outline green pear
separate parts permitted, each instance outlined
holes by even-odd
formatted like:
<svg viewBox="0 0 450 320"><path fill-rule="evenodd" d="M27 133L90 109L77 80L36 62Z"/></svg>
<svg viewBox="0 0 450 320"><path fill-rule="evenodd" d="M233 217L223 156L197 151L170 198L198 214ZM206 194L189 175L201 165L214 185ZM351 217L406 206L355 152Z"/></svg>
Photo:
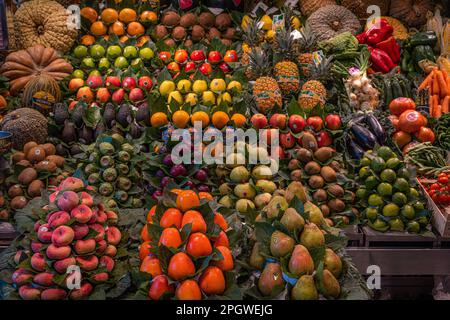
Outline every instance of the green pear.
<svg viewBox="0 0 450 320"><path fill-rule="evenodd" d="M268 205L263 209L267 212L267 217L270 219L278 218L279 215L281 210L285 211L288 207L288 204L285 198L281 196L273 196L271 200Z"/></svg>
<svg viewBox="0 0 450 320"><path fill-rule="evenodd" d="M256 182L256 188L262 192L272 194L277 188L276 184L272 181L261 179Z"/></svg>
<svg viewBox="0 0 450 320"><path fill-rule="evenodd" d="M297 181L294 181L289 184L286 190L285 198L289 204L294 198L296 196L304 203L308 200L306 192L304 187L301 182Z"/></svg>
<svg viewBox="0 0 450 320"><path fill-rule="evenodd" d="M239 184L235 186L234 191L235 194L238 198L243 199L252 199L256 196L256 192L253 186L248 183L243 183L245 184Z"/></svg>
<svg viewBox="0 0 450 320"><path fill-rule="evenodd" d="M292 299L295 300L317 300L318 298L318 294L314 281L314 277L311 275L304 275L299 278L299 279L293 288L291 294Z"/></svg>
<svg viewBox="0 0 450 320"><path fill-rule="evenodd" d="M334 276L329 270L325 269L323 271L322 281L322 285L318 287L320 291L325 297L329 297L338 298L340 294L341 288L340 290L340 285L336 278Z"/></svg>
<svg viewBox="0 0 450 320"><path fill-rule="evenodd" d="M325 239L323 234L316 224L312 223L311 223L304 225L304 229L300 237L300 243L306 247L309 250L316 247L319 247L325 244Z"/></svg>
<svg viewBox="0 0 450 320"><path fill-rule="evenodd" d="M238 166L238 167L233 168L230 174L230 180L237 183L243 183L248 181L250 176L250 174L246 167L242 166Z"/></svg>
<svg viewBox="0 0 450 320"><path fill-rule="evenodd" d="M342 262L340 258L332 249L328 248L327 248L325 253L324 260L324 268L328 270L337 278L339 278L341 274L342 270Z"/></svg>
<svg viewBox="0 0 450 320"><path fill-rule="evenodd" d="M255 197L254 202L257 208L260 209L264 208L270 201L272 197L273 196L269 193L261 193L263 194L259 194Z"/></svg>
<svg viewBox="0 0 450 320"><path fill-rule="evenodd" d="M280 221L282 225L283 225L290 231L298 230L300 232L302 231L305 224L305 221L303 217L293 208L288 208L284 213Z"/></svg>
<svg viewBox="0 0 450 320"><path fill-rule="evenodd" d="M231 188L228 183L224 183L219 186L219 191L221 195L226 195L230 193L232 189Z"/></svg>
<svg viewBox="0 0 450 320"><path fill-rule="evenodd" d="M282 257L292 252L293 249L295 244L295 240L281 231L276 230L272 234L270 244L270 250L272 255L276 257Z"/></svg>
<svg viewBox="0 0 450 320"><path fill-rule="evenodd" d="M309 220L315 224L319 226L324 224L325 222L322 212L319 207L318 207L308 200L304 205L304 211L309 214Z"/></svg>
<svg viewBox="0 0 450 320"><path fill-rule="evenodd" d="M220 197L219 204L220 204L228 208L234 207L233 206L234 202L233 201L230 197L231 196L226 195L221 198Z"/></svg>
<svg viewBox="0 0 450 320"><path fill-rule="evenodd" d="M265 179L270 179L273 175L272 171L271 171L270 167L263 165L257 165L252 171L252 175L256 180Z"/></svg>
<svg viewBox="0 0 450 320"><path fill-rule="evenodd" d="M282 271L280 265L277 263L268 263L262 272L260 277L258 281L258 288L263 295L267 296L271 295L276 288L284 285L284 280L282 276Z"/></svg>
<svg viewBox="0 0 450 320"><path fill-rule="evenodd" d="M262 269L264 265L265 259L260 253L260 248L261 244L257 242L253 245L252 252L251 252L249 264L253 267L259 270L261 270Z"/></svg>
<svg viewBox="0 0 450 320"><path fill-rule="evenodd" d="M300 244L295 246L288 264L289 272L297 276L305 274L312 274L314 270L314 264L313 260L306 247Z"/></svg>
<svg viewBox="0 0 450 320"><path fill-rule="evenodd" d="M240 199L236 202L235 206L236 210L241 213L246 213L250 210L248 209L255 209L255 205L251 200L245 199Z"/></svg>

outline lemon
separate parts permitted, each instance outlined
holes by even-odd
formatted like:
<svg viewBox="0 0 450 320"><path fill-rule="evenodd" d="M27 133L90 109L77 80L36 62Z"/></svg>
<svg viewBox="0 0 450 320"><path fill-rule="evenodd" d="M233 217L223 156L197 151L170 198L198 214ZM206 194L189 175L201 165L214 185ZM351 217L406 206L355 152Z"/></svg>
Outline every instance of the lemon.
<svg viewBox="0 0 450 320"><path fill-rule="evenodd" d="M185 79L181 80L177 83L177 90L183 93L187 93L191 91L191 82L189 80Z"/></svg>
<svg viewBox="0 0 450 320"><path fill-rule="evenodd" d="M406 218L410 220L414 218L415 216L415 211L413 206L409 205L404 205L401 210L401 215Z"/></svg>
<svg viewBox="0 0 450 320"><path fill-rule="evenodd" d="M244 15L242 19L241 26L242 30L246 30L248 25L251 21L252 20L250 16L246 15Z"/></svg>
<svg viewBox="0 0 450 320"><path fill-rule="evenodd" d="M396 216L399 214L400 209L397 205L393 203L388 203L390 204L385 205L382 210L382 214L387 217L391 217Z"/></svg>
<svg viewBox="0 0 450 320"><path fill-rule="evenodd" d="M202 99L203 103L208 105L208 104L212 105L216 104L216 100L215 95L212 91L204 91L202 95Z"/></svg>
<svg viewBox="0 0 450 320"><path fill-rule="evenodd" d="M164 96L168 96L169 94L175 90L175 84L174 82L169 80L164 80L159 87L159 90L160 94Z"/></svg>
<svg viewBox="0 0 450 320"><path fill-rule="evenodd" d="M377 217L378 213L378 209L374 207L370 207L366 209L366 217L371 220L375 220Z"/></svg>
<svg viewBox="0 0 450 320"><path fill-rule="evenodd" d="M200 94L206 91L208 87L207 82L204 80L197 80L193 82L192 89L194 93Z"/></svg>
<svg viewBox="0 0 450 320"><path fill-rule="evenodd" d="M383 199L380 195L374 194L373 194L369 196L368 200L368 204L375 207L380 206L383 204Z"/></svg>
<svg viewBox="0 0 450 320"><path fill-rule="evenodd" d="M197 94L193 93L188 93L185 98L185 102L191 105L192 106L196 105L198 102L198 98Z"/></svg>
<svg viewBox="0 0 450 320"><path fill-rule="evenodd" d="M382 196L388 196L392 195L392 187L389 183L383 182L378 185L377 190L378 194Z"/></svg>
<svg viewBox="0 0 450 320"><path fill-rule="evenodd" d="M180 92L178 91L173 91L169 93L168 100L169 105L172 101L173 100L177 101L180 104L184 103L183 102L183 98Z"/></svg>
<svg viewBox="0 0 450 320"><path fill-rule="evenodd" d="M223 102L229 103L230 104L232 103L232 99L231 95L227 92L225 92L218 96L217 100L217 104L219 105Z"/></svg>
<svg viewBox="0 0 450 320"><path fill-rule="evenodd" d="M260 20L260 21L262 24L262 30L263 30L267 31L272 29L272 20L270 16L266 15L264 15Z"/></svg>
<svg viewBox="0 0 450 320"><path fill-rule="evenodd" d="M266 39L270 41L274 39L276 34L275 31L271 30L268 30L266 33Z"/></svg>
<svg viewBox="0 0 450 320"><path fill-rule="evenodd" d="M299 30L301 27L301 22L299 18L295 16L291 18L291 25L294 29Z"/></svg>
<svg viewBox="0 0 450 320"><path fill-rule="evenodd" d="M235 80L234 80L230 82L229 83L227 87L227 90L230 91L234 90L238 92L240 92L242 91L242 87L241 83Z"/></svg>
<svg viewBox="0 0 450 320"><path fill-rule="evenodd" d="M246 43L244 42L242 45L242 49L244 53L250 53L251 51L251 50L250 46Z"/></svg>
<svg viewBox="0 0 450 320"><path fill-rule="evenodd" d="M210 84L210 90L217 93L221 92L226 90L226 84L224 79L213 79Z"/></svg>

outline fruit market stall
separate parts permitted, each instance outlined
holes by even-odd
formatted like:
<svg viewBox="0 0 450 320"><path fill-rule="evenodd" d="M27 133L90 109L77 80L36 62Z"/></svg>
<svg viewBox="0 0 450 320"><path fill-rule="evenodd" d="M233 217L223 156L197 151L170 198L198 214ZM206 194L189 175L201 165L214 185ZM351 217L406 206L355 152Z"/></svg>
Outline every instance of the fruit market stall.
<svg viewBox="0 0 450 320"><path fill-rule="evenodd" d="M215 299L288 300L404 298L420 295L430 297L441 277L450 277L450 109L450 26L448 1L355 1L351 0L279 1L71 1L31 0L20 3L0 2L0 91L0 299L48 300L71 299L169 299L188 300ZM375 266L382 279L381 289L367 282Z"/></svg>

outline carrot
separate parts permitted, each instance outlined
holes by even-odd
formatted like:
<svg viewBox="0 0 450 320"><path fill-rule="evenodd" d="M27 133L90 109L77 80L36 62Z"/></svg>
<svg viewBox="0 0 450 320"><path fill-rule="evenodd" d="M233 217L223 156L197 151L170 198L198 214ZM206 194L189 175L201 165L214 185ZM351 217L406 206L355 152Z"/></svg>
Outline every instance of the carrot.
<svg viewBox="0 0 450 320"><path fill-rule="evenodd" d="M444 78L442 71L437 71L436 73L436 77L439 87L439 89L440 97L443 98L449 94L448 91L447 84Z"/></svg>
<svg viewBox="0 0 450 320"><path fill-rule="evenodd" d="M430 115L433 117L435 117L439 103L439 96L437 95L433 95L432 98L433 102L431 103L433 104L432 113L430 110Z"/></svg>
<svg viewBox="0 0 450 320"><path fill-rule="evenodd" d="M435 72L433 69L433 71L428 74L428 75L423 81L418 88L418 92L419 91L426 89L432 81Z"/></svg>
<svg viewBox="0 0 450 320"><path fill-rule="evenodd" d="M434 118L440 118L442 114L442 107L441 105L437 105L434 116Z"/></svg>
<svg viewBox="0 0 450 320"><path fill-rule="evenodd" d="M448 75L448 74L446 70L442 70L443 75L444 77L444 79L447 83ZM448 84L447 87L448 89Z"/></svg>
<svg viewBox="0 0 450 320"><path fill-rule="evenodd" d="M434 95L439 95L439 84L437 78L437 70L435 74L433 77L433 79L431 85L432 85L431 89L431 93Z"/></svg>
<svg viewBox="0 0 450 320"><path fill-rule="evenodd" d="M450 96L448 95L443 99L442 104L442 113L444 114L449 112L450 110L449 111L450 105Z"/></svg>

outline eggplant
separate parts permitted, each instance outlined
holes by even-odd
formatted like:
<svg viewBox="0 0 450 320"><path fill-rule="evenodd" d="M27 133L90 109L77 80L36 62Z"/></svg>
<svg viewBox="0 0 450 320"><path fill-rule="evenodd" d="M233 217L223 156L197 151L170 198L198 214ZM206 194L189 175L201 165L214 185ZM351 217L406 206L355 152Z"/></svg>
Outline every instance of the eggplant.
<svg viewBox="0 0 450 320"><path fill-rule="evenodd" d="M366 121L366 115L364 114L357 116L351 119L350 123L360 124Z"/></svg>
<svg viewBox="0 0 450 320"><path fill-rule="evenodd" d="M109 103L107 104L106 104L103 115L103 119L105 123L108 128L112 128L113 124L113 121L115 121L116 115L115 108L113 104Z"/></svg>
<svg viewBox="0 0 450 320"><path fill-rule="evenodd" d="M365 152L363 148L356 142L351 138L348 138L347 143L347 148L349 152L352 157L353 158L358 160L362 158Z"/></svg>
<svg viewBox="0 0 450 320"><path fill-rule="evenodd" d="M74 123L77 128L79 128L82 126L83 122L83 116L84 116L86 111L84 106L80 105L77 105L74 110L71 117L72 122Z"/></svg>
<svg viewBox="0 0 450 320"><path fill-rule="evenodd" d="M371 131L376 137L379 143L379 144L384 145L386 142L387 137L385 131L375 116L371 113L370 112L367 116L366 120L371 130Z"/></svg>
<svg viewBox="0 0 450 320"><path fill-rule="evenodd" d="M351 127L351 131L352 133L359 145L365 149L373 149L377 141L377 140L373 133L371 132L366 128L360 125L356 124L352 124Z"/></svg>

